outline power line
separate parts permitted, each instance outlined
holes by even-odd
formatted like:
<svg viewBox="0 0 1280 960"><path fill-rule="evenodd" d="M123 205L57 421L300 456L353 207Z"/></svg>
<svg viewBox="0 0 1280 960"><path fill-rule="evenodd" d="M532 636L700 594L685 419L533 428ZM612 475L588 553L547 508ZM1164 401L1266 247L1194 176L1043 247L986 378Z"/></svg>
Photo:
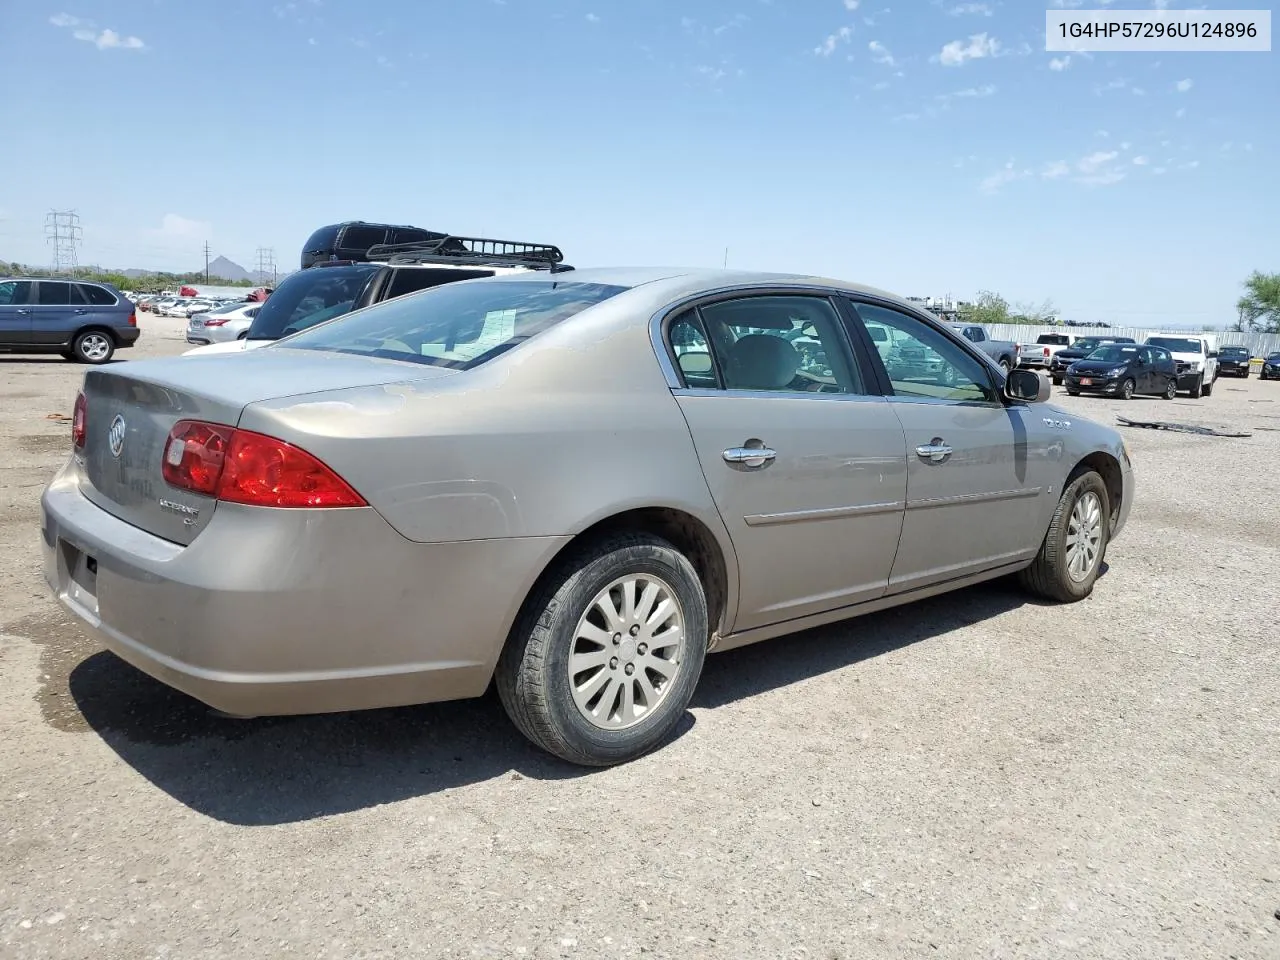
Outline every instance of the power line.
<svg viewBox="0 0 1280 960"><path fill-rule="evenodd" d="M257 260L257 278L260 283L266 283L269 276L271 285L274 289L277 282L277 267L275 261L273 248L258 247L256 252Z"/></svg>
<svg viewBox="0 0 1280 960"><path fill-rule="evenodd" d="M205 262L204 277L206 285L210 282L210 277L209 273L210 265L210 256L211 252L209 243L206 241L203 246Z"/></svg>
<svg viewBox="0 0 1280 960"><path fill-rule="evenodd" d="M62 211L50 210L45 219L46 242L53 247L52 270L54 274L68 273L73 276L78 272L78 260L77 251L82 235L78 214L73 210Z"/></svg>

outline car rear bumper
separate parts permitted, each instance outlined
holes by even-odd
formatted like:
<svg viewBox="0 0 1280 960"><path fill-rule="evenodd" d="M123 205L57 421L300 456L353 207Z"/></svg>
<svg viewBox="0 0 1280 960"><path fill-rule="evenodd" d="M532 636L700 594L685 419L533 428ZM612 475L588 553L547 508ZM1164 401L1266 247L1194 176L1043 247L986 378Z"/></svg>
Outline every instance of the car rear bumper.
<svg viewBox="0 0 1280 960"><path fill-rule="evenodd" d="M523 538L419 544L403 539L374 509L282 510L219 504L207 527L187 548L153 536L100 509L81 494L74 460L51 483L42 497L43 572L54 594L107 648L149 675L224 712L246 716L332 712L479 696L485 690L511 623L534 579L569 538Z"/></svg>
<svg viewBox="0 0 1280 960"><path fill-rule="evenodd" d="M131 347L136 343L142 333L139 327L122 327L120 328L114 328L113 332L117 340L117 347Z"/></svg>
<svg viewBox="0 0 1280 960"><path fill-rule="evenodd" d="M1020 357L1018 363L1019 366L1023 367L1043 369L1050 369L1051 360L1040 355L1039 357Z"/></svg>

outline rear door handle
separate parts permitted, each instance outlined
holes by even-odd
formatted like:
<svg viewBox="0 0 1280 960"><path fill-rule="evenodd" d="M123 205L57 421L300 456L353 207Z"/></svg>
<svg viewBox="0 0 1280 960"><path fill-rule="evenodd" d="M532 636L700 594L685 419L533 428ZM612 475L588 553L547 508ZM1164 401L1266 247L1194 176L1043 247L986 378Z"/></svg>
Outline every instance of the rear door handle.
<svg viewBox="0 0 1280 960"><path fill-rule="evenodd" d="M917 446L916 451L920 458L936 463L944 462L953 452L952 448L941 438L934 438L930 443Z"/></svg>
<svg viewBox="0 0 1280 960"><path fill-rule="evenodd" d="M81 315L86 314L88 311L82 308L78 308L73 311L74 314Z"/></svg>
<svg viewBox="0 0 1280 960"><path fill-rule="evenodd" d="M749 467L760 467L775 459L777 455L776 451L770 448L762 446L755 446L749 447L746 446L726 449L723 453L723 459L729 463L739 463Z"/></svg>

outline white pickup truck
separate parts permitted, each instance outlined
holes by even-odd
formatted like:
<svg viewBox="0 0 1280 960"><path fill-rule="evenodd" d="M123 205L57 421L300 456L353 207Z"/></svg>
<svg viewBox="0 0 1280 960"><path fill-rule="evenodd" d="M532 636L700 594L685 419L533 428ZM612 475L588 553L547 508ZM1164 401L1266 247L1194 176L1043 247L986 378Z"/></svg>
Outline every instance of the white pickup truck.
<svg viewBox="0 0 1280 960"><path fill-rule="evenodd" d="M1210 396L1219 373L1218 364L1218 349L1216 336L1210 334L1162 333L1149 334L1145 340L1146 344L1163 348L1169 351L1175 362L1178 376L1177 389L1188 392L1192 399Z"/></svg>
<svg viewBox="0 0 1280 960"><path fill-rule="evenodd" d="M1052 333L1039 334L1034 344L1025 344L1020 346L1018 356L1018 366L1039 369L1049 369L1053 357L1059 350L1072 346L1080 337L1074 334Z"/></svg>

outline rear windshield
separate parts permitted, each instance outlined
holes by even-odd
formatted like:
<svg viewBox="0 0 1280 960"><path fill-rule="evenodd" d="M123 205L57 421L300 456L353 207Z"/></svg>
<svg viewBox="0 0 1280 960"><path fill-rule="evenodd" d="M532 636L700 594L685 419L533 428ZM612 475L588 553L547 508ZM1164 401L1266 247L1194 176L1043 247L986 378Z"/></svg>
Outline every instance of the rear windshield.
<svg viewBox="0 0 1280 960"><path fill-rule="evenodd" d="M1070 339L1068 335L1046 334L1042 334L1037 339L1037 344L1044 345L1069 345Z"/></svg>
<svg viewBox="0 0 1280 960"><path fill-rule="evenodd" d="M1090 354L1088 359L1112 362L1126 362L1137 354L1137 345L1105 344Z"/></svg>
<svg viewBox="0 0 1280 960"><path fill-rule="evenodd" d="M349 311L373 274L382 268L373 265L318 267L295 274L286 279L263 304L248 333L248 340L273 340L305 329Z"/></svg>
<svg viewBox="0 0 1280 960"><path fill-rule="evenodd" d="M303 246L302 265L304 269L317 260L326 260L331 252L336 249L337 225L329 225L315 231Z"/></svg>
<svg viewBox="0 0 1280 960"><path fill-rule="evenodd" d="M1202 341L1191 338L1165 337L1149 337L1146 342L1149 345L1162 347L1172 352L1193 353L1200 353L1202 349Z"/></svg>
<svg viewBox="0 0 1280 960"><path fill-rule="evenodd" d="M1238 346L1226 346L1220 349L1221 355L1240 356L1248 355L1249 352L1247 348Z"/></svg>
<svg viewBox="0 0 1280 960"><path fill-rule="evenodd" d="M446 284L369 307L336 322L290 338L288 348L340 352L463 369L475 366L558 323L627 289L623 286L545 280L508 282L480 280Z"/></svg>

